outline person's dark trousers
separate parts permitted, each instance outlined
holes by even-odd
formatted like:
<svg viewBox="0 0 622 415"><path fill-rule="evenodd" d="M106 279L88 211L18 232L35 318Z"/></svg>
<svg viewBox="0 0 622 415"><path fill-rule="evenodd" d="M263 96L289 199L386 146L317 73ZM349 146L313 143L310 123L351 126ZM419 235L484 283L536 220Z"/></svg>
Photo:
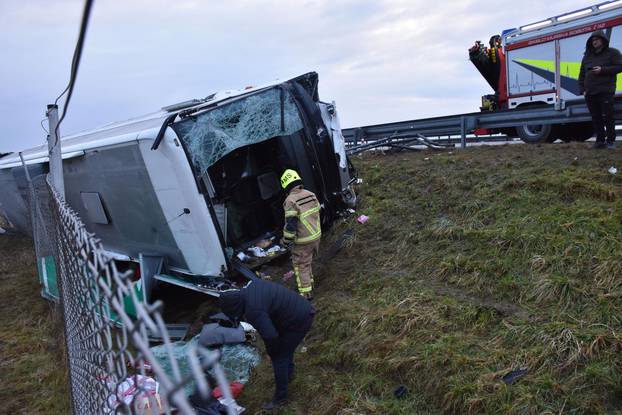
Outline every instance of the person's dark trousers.
<svg viewBox="0 0 622 415"><path fill-rule="evenodd" d="M613 94L601 93L602 94L588 95L585 96L586 103L592 117L593 125L597 143L605 143L605 136L610 144L616 140L615 121L615 115L614 98Z"/></svg>
<svg viewBox="0 0 622 415"><path fill-rule="evenodd" d="M306 322L302 325L298 331L291 331L281 335L279 339L278 350L276 354L269 356L271 357L275 380L275 393L273 399L274 402L280 402L286 400L288 396L288 385L294 371L294 366L293 359L295 350L302 341L312 326L313 320L313 314L311 314Z"/></svg>

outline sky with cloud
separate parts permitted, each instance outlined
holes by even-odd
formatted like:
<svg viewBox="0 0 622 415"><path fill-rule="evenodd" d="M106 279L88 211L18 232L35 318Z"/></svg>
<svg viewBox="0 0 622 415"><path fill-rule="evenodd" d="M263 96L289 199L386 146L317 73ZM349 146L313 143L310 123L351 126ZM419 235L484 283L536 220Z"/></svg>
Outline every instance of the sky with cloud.
<svg viewBox="0 0 622 415"><path fill-rule="evenodd" d="M491 1L470 0L450 1L410 0L228 0L99 0L94 3L76 86L61 133L65 135L155 111L164 106L193 98L201 98L215 91L239 88L292 77L310 71L318 71L320 78L320 97L326 101L336 100L343 127L348 127L477 111L481 95L493 92L468 60L467 50L476 39L487 42L491 34L595 4L589 1L569 0L558 2L537 0ZM46 105L53 102L67 84L72 54L78 34L83 2L74 0L1 0L0 5L0 152L21 150L44 143L46 135L40 124L45 117Z"/></svg>

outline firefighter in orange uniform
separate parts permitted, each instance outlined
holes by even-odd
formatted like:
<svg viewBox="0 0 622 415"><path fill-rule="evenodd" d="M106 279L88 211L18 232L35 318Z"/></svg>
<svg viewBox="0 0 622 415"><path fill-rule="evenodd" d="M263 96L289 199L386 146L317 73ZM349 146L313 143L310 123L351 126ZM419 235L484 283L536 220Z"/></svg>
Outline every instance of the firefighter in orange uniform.
<svg viewBox="0 0 622 415"><path fill-rule="evenodd" d="M309 300L313 298L313 285L312 262L313 256L318 253L321 235L320 210L320 205L315 194L303 188L303 183L296 170L286 169L281 178L281 185L287 195L283 205L285 218L282 243L286 248L291 248L292 254L292 261L298 290L301 295Z"/></svg>

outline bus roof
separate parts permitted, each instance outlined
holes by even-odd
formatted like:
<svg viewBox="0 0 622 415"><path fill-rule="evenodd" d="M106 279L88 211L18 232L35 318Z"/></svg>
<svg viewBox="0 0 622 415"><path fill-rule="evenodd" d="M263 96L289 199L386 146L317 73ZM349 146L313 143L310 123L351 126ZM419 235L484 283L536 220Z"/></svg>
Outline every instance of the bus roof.
<svg viewBox="0 0 622 415"><path fill-rule="evenodd" d="M61 138L63 159L75 157L83 154L87 150L136 140L141 132L157 129L161 127L166 118L174 114L195 109L200 109L204 106L212 106L268 88L281 84L297 77L284 80L278 80L258 86L249 86L236 90L228 90L215 93L201 99L194 99L163 107L158 111L127 120L115 122L67 136ZM21 152L26 164L36 164L48 161L48 147L46 143L26 150ZM19 152L7 154L0 158L0 170L22 165ZM318 75L314 73L309 73L300 76L314 75Z"/></svg>

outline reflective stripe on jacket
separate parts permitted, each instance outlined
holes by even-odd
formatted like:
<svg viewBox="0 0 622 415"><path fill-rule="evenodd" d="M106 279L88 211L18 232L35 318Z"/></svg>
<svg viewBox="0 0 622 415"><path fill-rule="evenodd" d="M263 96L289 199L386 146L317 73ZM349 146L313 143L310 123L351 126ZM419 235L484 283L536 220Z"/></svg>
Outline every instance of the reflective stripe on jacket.
<svg viewBox="0 0 622 415"><path fill-rule="evenodd" d="M315 194L299 186L291 190L284 203L285 219L285 226L283 234L283 238L298 244L303 244L312 242L321 238L320 205Z"/></svg>

